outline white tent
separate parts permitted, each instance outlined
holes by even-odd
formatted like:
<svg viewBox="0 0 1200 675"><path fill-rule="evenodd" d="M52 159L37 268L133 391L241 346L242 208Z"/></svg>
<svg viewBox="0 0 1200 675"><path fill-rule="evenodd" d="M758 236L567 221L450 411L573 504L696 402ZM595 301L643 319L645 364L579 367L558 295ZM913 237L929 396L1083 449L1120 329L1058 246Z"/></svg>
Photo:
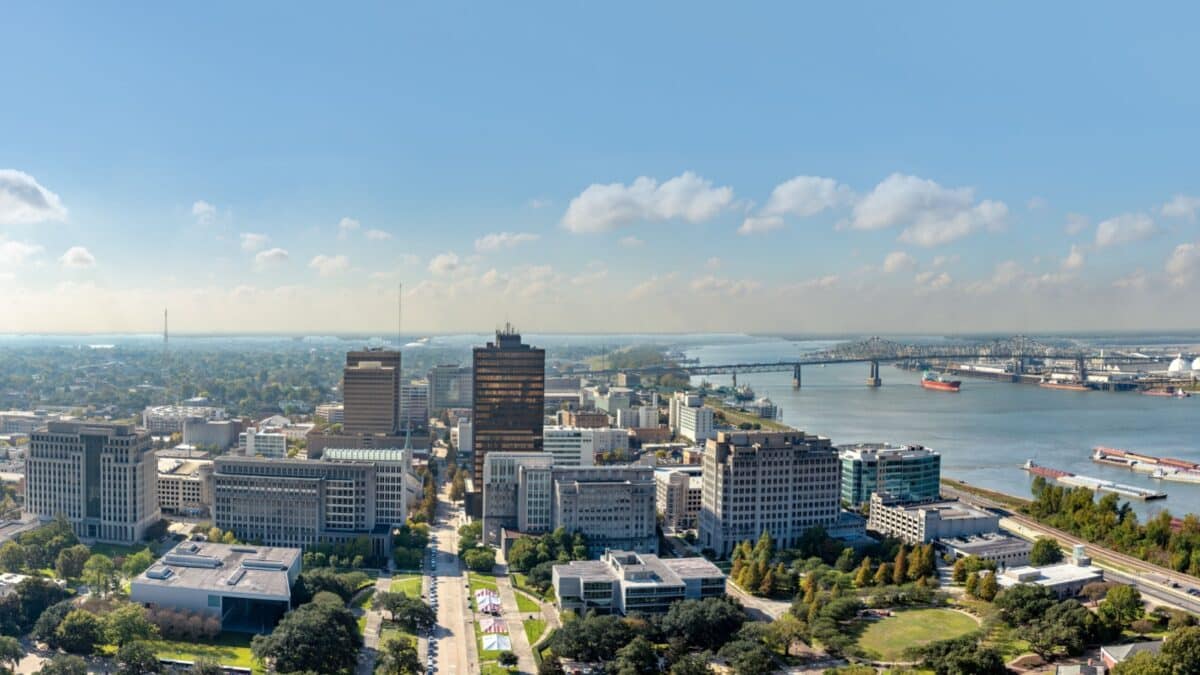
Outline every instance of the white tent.
<svg viewBox="0 0 1200 675"><path fill-rule="evenodd" d="M493 651L511 651L511 641L507 635L502 635L489 634L481 636L484 650Z"/></svg>

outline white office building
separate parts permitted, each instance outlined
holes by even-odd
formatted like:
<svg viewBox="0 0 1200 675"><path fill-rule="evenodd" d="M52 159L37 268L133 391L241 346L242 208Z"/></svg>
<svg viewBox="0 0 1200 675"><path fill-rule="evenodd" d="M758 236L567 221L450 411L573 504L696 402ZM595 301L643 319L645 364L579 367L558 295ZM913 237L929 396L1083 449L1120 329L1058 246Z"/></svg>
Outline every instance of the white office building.
<svg viewBox="0 0 1200 675"><path fill-rule="evenodd" d="M701 465L681 465L656 468L654 472L656 484L656 506L658 513L663 514L663 528L670 531L696 529L701 505L703 482Z"/></svg>
<svg viewBox="0 0 1200 675"><path fill-rule="evenodd" d="M256 456L278 458L287 457L287 436L281 432L267 432L255 427L249 427L243 432L239 434L238 443L239 454L249 457Z"/></svg>
<svg viewBox="0 0 1200 675"><path fill-rule="evenodd" d="M576 466L593 466L595 456L602 453L628 449L628 432L623 429L599 428L584 428L564 426L545 426L543 430L543 450L555 456L555 466L563 467Z"/></svg>
<svg viewBox="0 0 1200 675"><path fill-rule="evenodd" d="M143 412L143 427L153 435L166 435L184 432L184 423L188 420L226 420L225 410L221 408L204 406L191 406L161 405L146 407Z"/></svg>
<svg viewBox="0 0 1200 675"><path fill-rule="evenodd" d="M701 557L661 559L657 555L609 549L599 560L576 561L552 566L552 581L559 610L570 610L581 616L589 612L626 614L631 612L652 613L666 612L673 603L688 599L700 600L725 595L726 577L714 564Z"/></svg>
<svg viewBox="0 0 1200 675"><path fill-rule="evenodd" d="M406 485L406 477L411 471L411 451L398 448L326 448L322 455L322 461L333 462L368 462L375 465L375 501L376 523L400 526L407 521L408 503Z"/></svg>
<svg viewBox="0 0 1200 675"><path fill-rule="evenodd" d="M902 500L898 500L874 492L871 496L867 529L901 539L909 544L922 544L941 539L951 539L999 533L999 515L954 500L909 505Z"/></svg>
<svg viewBox="0 0 1200 675"><path fill-rule="evenodd" d="M680 406L678 410L679 426L678 435L698 443L714 438L716 434L714 426L714 411L710 408L702 406L698 407Z"/></svg>
<svg viewBox="0 0 1200 675"><path fill-rule="evenodd" d="M680 433L680 409L686 407L697 408L702 406L702 398L697 394L685 392L674 392L668 403L668 423L671 431L678 436Z"/></svg>

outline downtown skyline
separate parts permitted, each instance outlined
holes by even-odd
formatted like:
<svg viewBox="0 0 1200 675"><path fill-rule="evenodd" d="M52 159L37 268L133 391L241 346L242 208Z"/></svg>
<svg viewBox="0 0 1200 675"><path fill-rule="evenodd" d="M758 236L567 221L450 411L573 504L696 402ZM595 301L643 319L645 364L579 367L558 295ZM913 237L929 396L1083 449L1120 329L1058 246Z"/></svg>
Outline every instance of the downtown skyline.
<svg viewBox="0 0 1200 675"><path fill-rule="evenodd" d="M1184 86L1197 51L1185 29L1197 10L1181 5L1162 15L1121 17L1105 6L910 7L753 9L728 18L712 6L357 7L347 13L264 4L249 8L15 6L0 39L14 69L0 120L0 297L6 332L154 332L169 306L173 330L202 333L395 332L396 285L403 283L405 332L485 331L510 319L527 332L907 332L1181 330L1200 328L1193 307L1200 287L1200 183L1194 161L1200 141L1193 123L1200 95Z"/></svg>

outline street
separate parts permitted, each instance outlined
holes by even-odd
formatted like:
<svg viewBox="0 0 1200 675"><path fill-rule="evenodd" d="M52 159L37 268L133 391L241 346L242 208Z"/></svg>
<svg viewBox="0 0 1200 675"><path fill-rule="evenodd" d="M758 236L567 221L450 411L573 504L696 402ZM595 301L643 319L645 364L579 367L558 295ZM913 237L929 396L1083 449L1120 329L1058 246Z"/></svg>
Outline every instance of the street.
<svg viewBox="0 0 1200 675"><path fill-rule="evenodd" d="M438 602L437 612L438 622L432 642L436 644L436 673L448 675L466 675L479 672L474 630L469 620L467 578L457 554L458 540L457 528L462 520L462 508L453 504L448 498L449 482L439 494L436 522L431 525L431 536L437 541L433 544L437 558L437 571L427 566L428 585L436 586Z"/></svg>

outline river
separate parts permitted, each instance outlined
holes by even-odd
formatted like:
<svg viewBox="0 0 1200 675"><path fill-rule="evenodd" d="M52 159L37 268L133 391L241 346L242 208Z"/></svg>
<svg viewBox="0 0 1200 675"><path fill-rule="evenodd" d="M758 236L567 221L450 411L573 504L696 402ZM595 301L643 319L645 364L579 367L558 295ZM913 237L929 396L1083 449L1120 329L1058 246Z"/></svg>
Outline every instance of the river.
<svg viewBox="0 0 1200 675"><path fill-rule="evenodd" d="M1143 517L1165 508L1177 515L1200 512L1200 484L1163 482L1119 468L1094 463L1089 459L1092 446L1101 445L1200 462L1200 396L1180 400L1145 396L1134 393L1078 392L1045 389L1036 386L965 378L958 394L920 388L920 374L881 364L882 388L866 387L867 363L804 367L801 390L792 389L791 373L739 374L737 383L750 385L758 396L768 396L782 408L782 422L832 439L834 443L881 442L925 445L942 453L942 475L1015 495L1028 496L1031 477L1018 467L1026 460L1076 473L1166 491L1168 499L1147 503L1131 500L1136 511ZM830 344L748 338L744 343L701 346L687 349L686 354L705 364L761 362L789 359ZM705 378L715 385L731 383L728 375Z"/></svg>

